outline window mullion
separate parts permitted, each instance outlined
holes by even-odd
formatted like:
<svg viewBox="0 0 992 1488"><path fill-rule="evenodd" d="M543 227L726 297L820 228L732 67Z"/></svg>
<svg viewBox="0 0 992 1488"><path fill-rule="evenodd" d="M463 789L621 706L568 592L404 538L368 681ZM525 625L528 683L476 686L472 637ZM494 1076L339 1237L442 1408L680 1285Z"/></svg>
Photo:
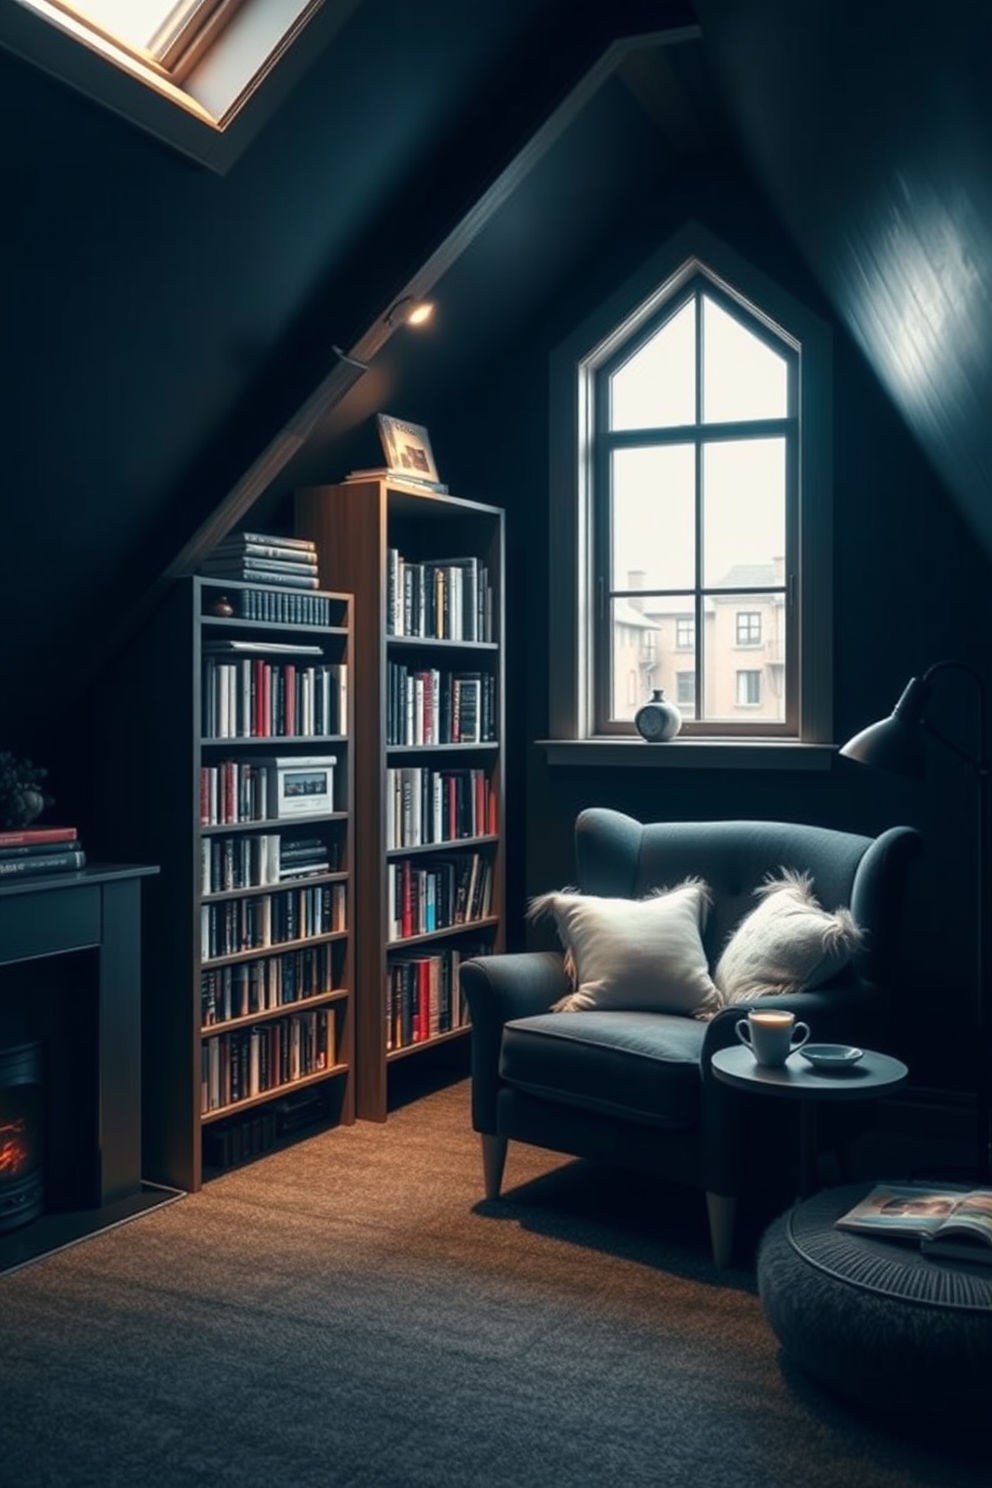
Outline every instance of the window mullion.
<svg viewBox="0 0 992 1488"><path fill-rule="evenodd" d="M694 721L697 726L705 720L704 665L705 634L703 596L703 445L701 436L704 360L702 325L702 297L698 292L695 297L695 386L694 395L695 417L694 441L695 469L695 587L694 611L695 615L695 694Z"/></svg>

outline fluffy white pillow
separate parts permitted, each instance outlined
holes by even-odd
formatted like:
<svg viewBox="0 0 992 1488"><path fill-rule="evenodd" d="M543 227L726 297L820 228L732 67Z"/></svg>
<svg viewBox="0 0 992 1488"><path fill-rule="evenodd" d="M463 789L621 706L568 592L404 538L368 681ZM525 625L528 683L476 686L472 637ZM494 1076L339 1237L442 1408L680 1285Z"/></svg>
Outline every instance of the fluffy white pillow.
<svg viewBox="0 0 992 1488"><path fill-rule="evenodd" d="M780 878L769 877L755 892L761 902L738 926L723 949L713 977L724 1006L767 995L795 993L822 985L846 965L863 942L863 934L846 908L831 914L822 908L812 892L810 876L784 869Z"/></svg>
<svg viewBox="0 0 992 1488"><path fill-rule="evenodd" d="M719 1000L709 970L701 935L711 901L709 887L700 880L689 880L669 890L661 889L641 900L587 896L572 890L545 894L530 901L528 918L553 915L565 953L574 991L554 1005L553 1011L637 1009L709 1017L719 1008Z"/></svg>

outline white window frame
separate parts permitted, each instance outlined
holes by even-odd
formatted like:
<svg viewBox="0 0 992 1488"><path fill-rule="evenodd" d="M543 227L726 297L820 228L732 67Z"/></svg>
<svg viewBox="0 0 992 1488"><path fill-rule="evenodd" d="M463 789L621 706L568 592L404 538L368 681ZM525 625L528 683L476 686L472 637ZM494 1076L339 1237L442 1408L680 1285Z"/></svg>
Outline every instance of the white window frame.
<svg viewBox="0 0 992 1488"><path fill-rule="evenodd" d="M178 68L174 74L117 43L98 28L73 17L49 0L6 0L0 7L0 44L193 159L221 173L229 169L317 55L360 4L362 0L243 0L191 69Z"/></svg>
<svg viewBox="0 0 992 1488"><path fill-rule="evenodd" d="M550 763L586 765L593 763L829 769L832 753L832 352L829 326L699 223L689 222L581 323L552 354L550 368L550 519L553 538L549 582L549 639L550 645L549 736L542 741ZM696 275L706 276L776 330L784 330L801 348L798 399L800 425L798 559L796 574L790 576L790 599L798 605L797 722L795 735L787 738L676 738L663 749L643 750L634 730L620 737L595 734L592 653L594 633L592 430L594 426L596 370L622 342L631 337L680 286Z"/></svg>

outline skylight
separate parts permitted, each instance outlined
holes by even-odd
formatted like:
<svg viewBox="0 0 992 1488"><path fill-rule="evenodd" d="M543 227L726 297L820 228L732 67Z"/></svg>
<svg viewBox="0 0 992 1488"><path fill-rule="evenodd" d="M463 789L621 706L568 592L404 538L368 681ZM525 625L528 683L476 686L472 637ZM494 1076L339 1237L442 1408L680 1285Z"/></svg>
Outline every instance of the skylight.
<svg viewBox="0 0 992 1488"><path fill-rule="evenodd" d="M219 7L219 0L186 0L177 4L172 0L87 0L85 4L63 0L59 8L90 23L124 44L145 53L161 63L171 36L190 34Z"/></svg>
<svg viewBox="0 0 992 1488"><path fill-rule="evenodd" d="M361 0L16 0L0 8L0 44L200 161L222 171L229 166L317 52L356 9Z"/></svg>

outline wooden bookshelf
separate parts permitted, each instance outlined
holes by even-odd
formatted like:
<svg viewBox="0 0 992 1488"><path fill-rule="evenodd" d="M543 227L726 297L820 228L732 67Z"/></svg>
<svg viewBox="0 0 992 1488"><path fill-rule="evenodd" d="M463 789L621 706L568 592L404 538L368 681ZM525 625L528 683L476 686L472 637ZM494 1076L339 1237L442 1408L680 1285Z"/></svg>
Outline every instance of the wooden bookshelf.
<svg viewBox="0 0 992 1488"><path fill-rule="evenodd" d="M302 1102L312 1123L354 1120L354 882L352 710L352 595L328 588L307 596L307 619L295 618L284 590L197 576L179 580L102 682L95 712L100 812L91 834L102 854L151 856L162 866L156 892L148 894L143 945L143 1177L194 1192L214 1170L269 1149L301 1123ZM298 812L293 801L330 782L334 787ZM285 766L277 784L272 759Z"/></svg>
<svg viewBox="0 0 992 1488"><path fill-rule="evenodd" d="M356 1112L363 1120L387 1118L389 1066L469 1033L457 972L459 960L504 948L503 662L504 520L501 509L383 477L373 476L299 490L295 498L295 533L316 541L322 573L331 585L347 585L355 594L355 645L356 993ZM396 838L396 772L407 771L424 787L418 840ZM411 882L433 897L432 917L396 924L397 884L404 862ZM485 882L473 915L448 922L461 866L473 859ZM458 813L458 783L471 780L482 804L473 816ZM459 717L480 710L465 739L451 740L456 678ZM432 695L432 705L407 706L418 673ZM410 973L405 996L400 967L419 958L429 964L426 972ZM420 607L412 589L419 569L433 599ZM453 559L464 559L463 576L445 575ZM441 779L448 793L447 806L436 803Z"/></svg>

